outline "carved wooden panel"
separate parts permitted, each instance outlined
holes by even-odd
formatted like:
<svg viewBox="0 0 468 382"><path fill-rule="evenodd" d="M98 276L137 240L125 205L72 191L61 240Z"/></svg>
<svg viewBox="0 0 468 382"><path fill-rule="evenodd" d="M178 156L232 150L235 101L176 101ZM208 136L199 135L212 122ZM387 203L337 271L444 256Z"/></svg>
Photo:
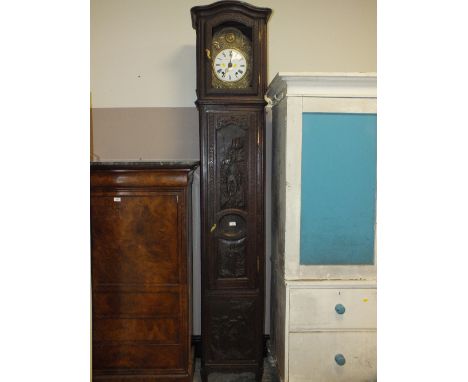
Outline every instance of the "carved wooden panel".
<svg viewBox="0 0 468 382"><path fill-rule="evenodd" d="M257 347L255 338L257 333L257 329L254 323L257 312L256 303L256 299L248 298L217 298L212 301L209 318L211 329L211 335L206 339L208 342L210 360L218 362L248 360L255 357Z"/></svg>
<svg viewBox="0 0 468 382"><path fill-rule="evenodd" d="M234 109L228 112L214 110L208 114L209 158L209 200L215 202L208 206L208 214L212 216L211 231L209 236L210 260L210 283L212 288L252 288L256 286L257 241L256 210L258 203L255 197L257 189L257 179L256 164L259 148L257 144L257 137L259 132L261 112L245 109Z"/></svg>
<svg viewBox="0 0 468 382"><path fill-rule="evenodd" d="M232 212L230 211L222 211L218 220L219 224L216 235L217 241L217 278L240 278L247 279L247 256L248 252L247 230L247 226L245 218L245 214L241 214L237 211Z"/></svg>
<svg viewBox="0 0 468 382"><path fill-rule="evenodd" d="M234 278L245 277L246 275L246 239L244 238L237 240L232 240L218 239L218 277Z"/></svg>
<svg viewBox="0 0 468 382"><path fill-rule="evenodd" d="M230 208L245 209L247 204L246 195L248 184L248 172L247 174L249 156L248 135L248 115L240 114L236 115L222 115L218 117L216 125L216 143L217 161L219 164L219 179L220 209L226 209Z"/></svg>

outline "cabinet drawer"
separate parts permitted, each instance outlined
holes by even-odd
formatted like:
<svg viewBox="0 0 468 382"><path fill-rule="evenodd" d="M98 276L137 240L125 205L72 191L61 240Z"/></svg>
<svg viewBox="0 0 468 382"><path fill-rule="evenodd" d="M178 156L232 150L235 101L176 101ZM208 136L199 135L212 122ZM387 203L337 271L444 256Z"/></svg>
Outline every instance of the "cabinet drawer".
<svg viewBox="0 0 468 382"><path fill-rule="evenodd" d="M178 317L180 313L179 302L180 297L179 293L176 289L175 291L149 293L135 292L95 292L93 295L93 312L96 318L127 317L154 317L169 316Z"/></svg>
<svg viewBox="0 0 468 382"><path fill-rule="evenodd" d="M98 319L93 322L93 339L95 342L108 341L143 341L155 343L170 344L177 344L179 341L179 332L180 324L179 319L169 318L162 318L156 319Z"/></svg>
<svg viewBox="0 0 468 382"><path fill-rule="evenodd" d="M92 281L94 286L111 285L146 284L153 285L178 284L182 279L178 276L182 275L178 266L180 259L179 235L180 213L177 194L155 194L151 196L132 195L120 196L91 196L91 240L92 262Z"/></svg>
<svg viewBox="0 0 468 382"><path fill-rule="evenodd" d="M304 333L290 333L289 360L289 381L300 382L373 382L377 380L376 361L376 331L372 332L326 332ZM339 354L343 355L345 362L341 367L334 358Z"/></svg>
<svg viewBox="0 0 468 382"><path fill-rule="evenodd" d="M186 351L182 346L149 344L123 343L116 344L93 344L93 370L107 370L118 369L122 370L129 369L137 369L141 370L148 369L152 370L159 369L162 371L168 369L178 369L182 367L181 360L181 354Z"/></svg>
<svg viewBox="0 0 468 382"><path fill-rule="evenodd" d="M376 328L376 289L293 289L290 293L290 331L296 332L321 329L372 329Z"/></svg>

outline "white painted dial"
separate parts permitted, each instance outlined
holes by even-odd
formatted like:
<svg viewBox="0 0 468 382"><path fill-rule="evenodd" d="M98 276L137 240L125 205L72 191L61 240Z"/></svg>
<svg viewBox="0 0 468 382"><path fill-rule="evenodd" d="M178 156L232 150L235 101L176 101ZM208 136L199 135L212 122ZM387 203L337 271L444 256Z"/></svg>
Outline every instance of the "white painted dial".
<svg viewBox="0 0 468 382"><path fill-rule="evenodd" d="M230 82L234 82L239 80L245 75L247 68L247 63L244 55L240 52L234 49L224 49L217 54L213 62L213 69L215 74L221 81Z"/></svg>

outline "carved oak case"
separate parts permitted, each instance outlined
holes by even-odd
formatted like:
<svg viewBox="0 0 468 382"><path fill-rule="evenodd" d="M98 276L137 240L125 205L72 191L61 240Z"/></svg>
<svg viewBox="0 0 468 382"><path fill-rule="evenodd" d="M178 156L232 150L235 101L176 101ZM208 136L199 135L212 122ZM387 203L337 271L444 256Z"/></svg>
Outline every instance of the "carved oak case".
<svg viewBox="0 0 468 382"><path fill-rule="evenodd" d="M202 264L202 375L205 382L211 372L232 373L253 373L259 380L263 371L264 288L264 184L265 152L264 148L266 72L267 22L272 10L236 1L221 1L210 5L193 7L191 13L193 26L197 33L197 105L199 112L201 172Z"/></svg>

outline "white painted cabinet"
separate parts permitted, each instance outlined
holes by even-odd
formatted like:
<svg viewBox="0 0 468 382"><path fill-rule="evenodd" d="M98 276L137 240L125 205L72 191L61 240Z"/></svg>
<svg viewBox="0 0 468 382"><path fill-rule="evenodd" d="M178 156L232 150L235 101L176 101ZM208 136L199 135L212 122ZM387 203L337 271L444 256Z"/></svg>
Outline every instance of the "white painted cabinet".
<svg viewBox="0 0 468 382"><path fill-rule="evenodd" d="M279 73L270 85L266 96L271 101L273 117L272 235L271 346L283 382L355 382L376 381L376 279L375 234L376 74L334 73Z"/></svg>

